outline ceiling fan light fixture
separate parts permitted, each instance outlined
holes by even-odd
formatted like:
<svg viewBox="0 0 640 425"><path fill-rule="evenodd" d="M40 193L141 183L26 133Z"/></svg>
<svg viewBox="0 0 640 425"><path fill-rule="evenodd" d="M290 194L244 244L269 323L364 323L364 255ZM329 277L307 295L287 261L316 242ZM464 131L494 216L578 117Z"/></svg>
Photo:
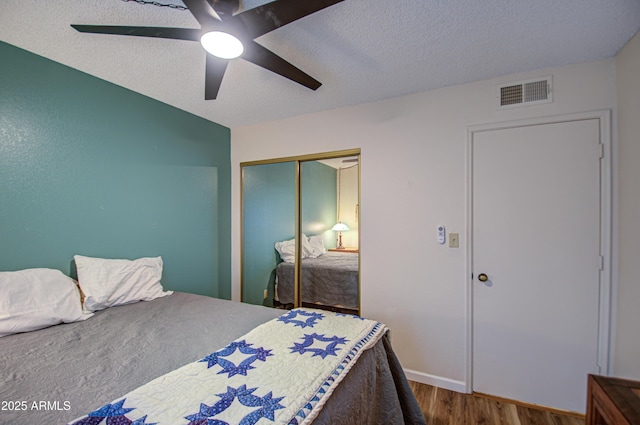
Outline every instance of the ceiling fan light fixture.
<svg viewBox="0 0 640 425"><path fill-rule="evenodd" d="M229 33L218 31L212 31L204 34L201 38L201 44L207 52L217 57L224 59L233 59L238 57L244 52L244 47L241 41L236 37Z"/></svg>

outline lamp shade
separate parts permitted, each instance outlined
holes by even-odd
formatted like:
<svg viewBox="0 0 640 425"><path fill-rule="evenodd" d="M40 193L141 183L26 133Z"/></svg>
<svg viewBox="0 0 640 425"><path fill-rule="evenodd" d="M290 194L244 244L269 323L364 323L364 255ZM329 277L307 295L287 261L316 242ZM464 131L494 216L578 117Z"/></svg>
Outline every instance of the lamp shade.
<svg viewBox="0 0 640 425"><path fill-rule="evenodd" d="M348 226L345 224L341 222L339 222L333 226L331 230L336 231L342 232L343 231L348 231L350 230Z"/></svg>

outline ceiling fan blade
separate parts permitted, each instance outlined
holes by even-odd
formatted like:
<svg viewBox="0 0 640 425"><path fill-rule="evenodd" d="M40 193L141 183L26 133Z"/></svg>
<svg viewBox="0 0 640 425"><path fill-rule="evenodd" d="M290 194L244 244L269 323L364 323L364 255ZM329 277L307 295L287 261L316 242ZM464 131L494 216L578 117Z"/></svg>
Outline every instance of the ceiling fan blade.
<svg viewBox="0 0 640 425"><path fill-rule="evenodd" d="M194 17L200 24L204 28L209 28L212 24L213 26L216 22L220 22L220 18L210 3L206 0L183 0L183 2L187 7Z"/></svg>
<svg viewBox="0 0 640 425"><path fill-rule="evenodd" d="M205 100L209 100L216 99L228 62L227 60L216 57L210 54L206 54L205 95Z"/></svg>
<svg viewBox="0 0 640 425"><path fill-rule="evenodd" d="M293 65L254 41L245 44L245 49L242 58L246 60L287 78L311 89L315 90L321 86L320 82Z"/></svg>
<svg viewBox="0 0 640 425"><path fill-rule="evenodd" d="M240 20L245 24L248 36L253 39L296 20L343 1L344 0L277 0L255 8L247 10L237 15L233 16L232 20Z"/></svg>
<svg viewBox="0 0 640 425"><path fill-rule="evenodd" d="M105 34L135 36L150 37L185 40L200 41L201 33L200 29L179 28L151 27L119 26L87 25L78 25L72 24L71 26L79 32Z"/></svg>
<svg viewBox="0 0 640 425"><path fill-rule="evenodd" d="M232 17L235 12L239 9L239 0L210 0L210 3L218 16L224 21Z"/></svg>

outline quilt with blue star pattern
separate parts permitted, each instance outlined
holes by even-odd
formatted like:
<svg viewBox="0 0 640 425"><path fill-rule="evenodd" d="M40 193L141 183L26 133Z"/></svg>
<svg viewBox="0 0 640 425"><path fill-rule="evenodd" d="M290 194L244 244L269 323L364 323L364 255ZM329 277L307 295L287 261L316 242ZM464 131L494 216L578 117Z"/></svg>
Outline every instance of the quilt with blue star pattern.
<svg viewBox="0 0 640 425"><path fill-rule="evenodd" d="M311 423L320 411L335 388L355 363L363 351L373 346L387 330L384 324L354 316L303 308L289 311L278 318L262 324L227 346L199 360L160 377L70 423L76 425L229 425L279 424L298 425Z"/></svg>

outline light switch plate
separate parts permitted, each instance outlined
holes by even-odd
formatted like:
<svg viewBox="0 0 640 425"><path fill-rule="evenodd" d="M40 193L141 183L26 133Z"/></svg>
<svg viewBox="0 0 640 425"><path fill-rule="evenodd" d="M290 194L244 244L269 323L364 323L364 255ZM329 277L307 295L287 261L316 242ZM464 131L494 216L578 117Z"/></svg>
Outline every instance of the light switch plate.
<svg viewBox="0 0 640 425"><path fill-rule="evenodd" d="M449 247L452 248L458 248L459 246L459 234L457 233L449 233Z"/></svg>

